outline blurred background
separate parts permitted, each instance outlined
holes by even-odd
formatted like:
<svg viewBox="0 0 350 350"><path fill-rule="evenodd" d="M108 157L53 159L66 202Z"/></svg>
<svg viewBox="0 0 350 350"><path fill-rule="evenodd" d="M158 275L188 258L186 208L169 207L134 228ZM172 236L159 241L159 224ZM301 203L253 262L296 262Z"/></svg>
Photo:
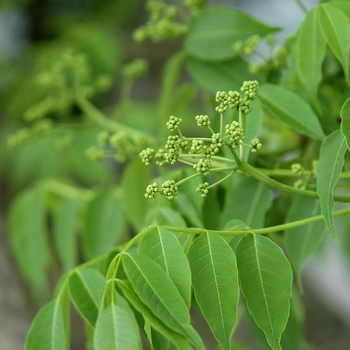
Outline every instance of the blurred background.
<svg viewBox="0 0 350 350"><path fill-rule="evenodd" d="M94 103L107 109L121 98L121 69L123 64L139 57L148 59L150 66L148 75L135 84L131 94L135 102L135 124L147 124L147 118L152 118L160 92L162 70L168 58L181 47L181 40L166 41L156 44L149 41L139 44L132 40L133 31L148 20L143 0L0 0L0 349L22 350L28 328L37 310L37 304L33 302L27 286L21 278L16 268L9 246L6 223L9 204L17 193L36 181L52 178L71 178L85 188L97 186L111 186L118 176L118 167L109 163L93 163L84 156L84 151L95 139L95 133L88 130L77 135L61 132L56 137L44 138L15 149L9 149L7 142L8 136L24 126L23 115L30 106L41 98L43 93L34 83L36 75L47 67L68 47L87 53L95 72L109 74L114 82L111 91L95 98ZM350 350L350 279L347 264L337 246L330 242L324 249L321 257L315 256L307 265L304 276L305 292L303 299L306 309L305 327L306 337L311 349L319 350ZM293 0L249 0L209 1L210 5L216 4L239 7L272 25L281 25L286 29L278 35L280 40L294 33L303 18L303 13ZM73 331L72 350L83 350L83 332L78 316L72 324ZM238 337L253 349L261 349L242 325L238 331ZM317 1L302 1L308 9L314 6ZM58 280L53 271L52 284ZM64 147L68 143L73 143L75 147Z"/></svg>

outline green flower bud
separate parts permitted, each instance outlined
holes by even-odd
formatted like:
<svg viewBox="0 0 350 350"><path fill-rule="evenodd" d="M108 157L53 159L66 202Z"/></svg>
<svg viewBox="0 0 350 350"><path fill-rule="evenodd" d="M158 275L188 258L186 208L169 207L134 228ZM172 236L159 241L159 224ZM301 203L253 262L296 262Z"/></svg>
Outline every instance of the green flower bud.
<svg viewBox="0 0 350 350"><path fill-rule="evenodd" d="M155 198L160 191L159 186L155 183L154 183L147 186L146 191L144 196L149 199L151 199Z"/></svg>

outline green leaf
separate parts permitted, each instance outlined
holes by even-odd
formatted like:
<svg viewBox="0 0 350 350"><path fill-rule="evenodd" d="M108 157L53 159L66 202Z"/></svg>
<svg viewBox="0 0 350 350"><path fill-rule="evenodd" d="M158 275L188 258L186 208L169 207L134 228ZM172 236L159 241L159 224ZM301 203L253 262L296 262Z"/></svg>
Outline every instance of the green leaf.
<svg viewBox="0 0 350 350"><path fill-rule="evenodd" d="M184 216L190 223L196 227L203 227L203 224L201 218L200 218L194 205L187 196L181 193L179 193L173 200L176 210Z"/></svg>
<svg viewBox="0 0 350 350"><path fill-rule="evenodd" d="M350 43L350 24L348 19L342 11L328 4L323 4L318 7L319 21L323 32L328 44L335 55L341 64L343 68L348 85L350 85L349 74L349 65Z"/></svg>
<svg viewBox="0 0 350 350"><path fill-rule="evenodd" d="M151 324L147 321L145 321L144 330L148 339L151 350L170 350L170 341L164 337L161 333L152 328Z"/></svg>
<svg viewBox="0 0 350 350"><path fill-rule="evenodd" d="M139 253L148 256L162 268L173 282L188 308L190 307L191 299L191 273L188 261L180 243L174 233L163 228L154 227L143 236L139 243L138 249Z"/></svg>
<svg viewBox="0 0 350 350"><path fill-rule="evenodd" d="M288 229L285 232L286 247L288 252L288 255L293 267L300 287L302 286L301 277L302 268L306 260L319 246L323 240L325 235L325 227L324 222L317 222L310 224ZM303 197L296 197L291 206L286 218L286 223L312 217L318 215L320 211L319 201L315 198Z"/></svg>
<svg viewBox="0 0 350 350"><path fill-rule="evenodd" d="M349 148L350 150L350 98L348 98L343 105L340 114L342 120L341 123L341 132L344 136L346 140L348 150Z"/></svg>
<svg viewBox="0 0 350 350"><path fill-rule="evenodd" d="M38 298L43 298L47 290L47 280L46 275L49 263L49 253L46 235L45 197L45 193L43 189L39 188L33 188L23 192L15 198L10 207L9 212L9 221L10 242L14 257L23 276Z"/></svg>
<svg viewBox="0 0 350 350"><path fill-rule="evenodd" d="M342 11L345 16L350 20L350 3L346 0L341 0L337 1L333 1L329 2L328 6L333 6Z"/></svg>
<svg viewBox="0 0 350 350"><path fill-rule="evenodd" d="M161 319L157 318L150 310L140 299L134 292L129 281L118 280L117 283L121 289L125 296L129 301L142 315L147 323L148 321L150 325L167 339L173 343L178 349L185 350L192 350L192 348L185 337L181 334L175 331L168 327L163 323Z"/></svg>
<svg viewBox="0 0 350 350"><path fill-rule="evenodd" d="M239 297L238 274L235 256L230 246L219 236L207 232L194 239L189 250L188 257L193 277L192 281L195 294L196 300L215 337L218 341L223 349L230 349L231 337L237 319L238 303Z"/></svg>
<svg viewBox="0 0 350 350"><path fill-rule="evenodd" d="M304 318L305 320L304 311L304 306L297 293L293 293L291 300L290 314L286 328L282 336L281 343L283 350L300 350L305 349L304 324Z"/></svg>
<svg viewBox="0 0 350 350"><path fill-rule="evenodd" d="M287 125L297 131L314 139L323 139L324 134L316 115L307 102L295 93L281 86L269 84L264 84L260 87L258 96L263 104L269 111L272 115L279 119L282 123Z"/></svg>
<svg viewBox="0 0 350 350"><path fill-rule="evenodd" d="M71 270L76 264L76 251L77 253L75 230L76 232L76 218L79 204L79 200L76 198L63 198L58 205L53 214L53 233L55 242L55 246L57 250L57 254L62 265L65 272L66 271Z"/></svg>
<svg viewBox="0 0 350 350"><path fill-rule="evenodd" d="M101 273L94 269L90 268L86 268L84 269L76 269L70 277L69 282L69 287L71 296L74 304L77 309L88 322L94 327L97 319L98 314L99 302L101 293L105 285L105 279Z"/></svg>
<svg viewBox="0 0 350 350"><path fill-rule="evenodd" d="M266 237L247 233L236 246L236 253L238 268L242 291L246 300L248 308L256 323L264 332L269 345L274 349L282 349L280 344L281 336L286 326L289 315L290 304L290 300L292 293L292 270L289 263L280 247L276 245L273 241Z"/></svg>
<svg viewBox="0 0 350 350"><path fill-rule="evenodd" d="M164 71L162 75L162 84L161 95L159 105L159 114L160 118L168 117L170 115L174 113L171 109L173 104L173 97L176 90L178 80L186 57L186 53L182 51L179 51L170 58L167 62L165 66Z"/></svg>
<svg viewBox="0 0 350 350"><path fill-rule="evenodd" d="M232 48L233 43L239 40L244 40L253 35L258 35L263 36L279 29L276 27L271 27L257 20L244 12L236 9L224 7L211 7L202 11L192 22L189 31L185 40L185 50L192 56L203 60L212 61L226 60L236 56L236 52Z"/></svg>
<svg viewBox="0 0 350 350"><path fill-rule="evenodd" d="M144 226L145 217L148 210L149 204L150 201L144 197L145 189L151 181L150 171L150 167L145 166L140 159L137 159L128 166L124 173L121 186L123 191L121 202L129 219L137 231L140 231Z"/></svg>
<svg viewBox="0 0 350 350"><path fill-rule="evenodd" d="M100 313L96 323L94 338L94 350L133 350L142 349L142 348L138 325L133 312L126 300L121 295L117 295L117 305L110 305Z"/></svg>
<svg viewBox="0 0 350 350"><path fill-rule="evenodd" d="M314 101L316 102L318 86L322 78L322 64L326 51L326 42L318 22L317 9L315 8L307 13L298 33L297 42L297 61L299 74L303 82L309 91Z"/></svg>
<svg viewBox="0 0 350 350"><path fill-rule="evenodd" d="M220 62L208 62L202 61L193 57L188 57L186 64L186 68L190 75L201 85L212 91L220 91L239 90L242 85L242 82L246 80L255 80L256 76L249 72L247 62L239 57L233 60Z"/></svg>
<svg viewBox="0 0 350 350"><path fill-rule="evenodd" d="M233 187L233 192L225 206L223 213L223 217L222 222L226 222L233 219L237 219L243 221L248 226L252 228L264 227L265 216L272 204L273 199L272 194L272 190L268 188L265 184L253 178L244 176L237 176L238 174L235 177Z"/></svg>
<svg viewBox="0 0 350 350"><path fill-rule="evenodd" d="M124 219L123 213L117 200L112 192L107 192L103 193L98 193L87 206L85 214L85 225L83 234L85 251L88 258L91 259L107 252L120 241L123 233Z"/></svg>
<svg viewBox="0 0 350 350"><path fill-rule="evenodd" d="M344 136L337 130L325 138L322 142L317 170L317 190L320 200L321 211L325 221L327 228L336 242L339 242L335 231L333 215L334 204L333 193L334 189L342 170L344 163L344 156L347 148Z"/></svg>
<svg viewBox="0 0 350 350"><path fill-rule="evenodd" d="M27 335L25 346L26 350L66 350L66 342L65 329L62 306L58 297L42 307L37 314L34 319Z"/></svg>
<svg viewBox="0 0 350 350"><path fill-rule="evenodd" d="M146 304L158 318L170 328L184 335L199 349L205 349L204 345L196 332L190 324L190 316L189 311L184 301L173 282L159 265L147 256L135 254L124 254L122 260L125 271L136 293L142 302Z"/></svg>

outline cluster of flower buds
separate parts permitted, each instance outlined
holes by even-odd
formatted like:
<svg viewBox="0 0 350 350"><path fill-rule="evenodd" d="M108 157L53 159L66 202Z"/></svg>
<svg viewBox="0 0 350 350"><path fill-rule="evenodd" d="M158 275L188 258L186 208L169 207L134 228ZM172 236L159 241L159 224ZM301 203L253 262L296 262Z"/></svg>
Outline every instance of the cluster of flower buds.
<svg viewBox="0 0 350 350"><path fill-rule="evenodd" d="M243 144L244 136L244 132L242 126L242 114L250 113L251 109L250 103L256 98L258 91L258 81L245 81L241 88L241 92L233 91L218 91L215 96L215 100L219 103L215 110L221 113L220 120L220 132L216 132L212 129L210 120L208 115L197 115L195 118L198 127L206 127L211 134L211 138L188 138L184 137L180 129L180 125L182 121L180 117L171 116L166 124L167 128L170 132L178 132L169 136L164 147L160 149L156 152L153 148L146 148L140 154L142 161L148 166L154 158L157 165L174 164L179 161L192 166L196 173L188 177L188 179L197 176L207 176L211 173L230 170L234 172L236 168L228 166L219 167L215 165L221 162L225 162L225 157L217 156L225 145L230 145L230 152L235 152L234 149L245 146L250 147L251 152L257 152L263 147L259 139L253 139L250 145ZM148 198L153 198L159 193L170 199L174 197L178 192L178 184L188 180L185 178L177 183L173 180L168 180L159 187L155 182L147 187L145 196ZM239 121L233 120L224 127L223 122L224 118L223 114L228 108L239 111ZM197 187L197 192L203 197L207 196L209 189L214 185L209 185L209 182L205 182ZM216 183L222 182L225 177ZM187 147L190 140L191 146Z"/></svg>
<svg viewBox="0 0 350 350"><path fill-rule="evenodd" d="M162 0L148 0L146 4L146 8L149 13L149 18L146 24L136 29L133 35L135 40L139 42L143 41L149 38L156 42L171 38L175 38L187 32L187 24L179 21L178 19L180 10L179 6L171 4L167 4Z"/></svg>

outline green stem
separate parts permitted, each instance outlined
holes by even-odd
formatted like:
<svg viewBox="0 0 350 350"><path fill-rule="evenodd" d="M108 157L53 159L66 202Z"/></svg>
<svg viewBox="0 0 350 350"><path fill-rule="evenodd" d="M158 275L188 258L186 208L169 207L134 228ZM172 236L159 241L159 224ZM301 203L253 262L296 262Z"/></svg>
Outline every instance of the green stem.
<svg viewBox="0 0 350 350"><path fill-rule="evenodd" d="M268 176L277 177L300 177L300 175L296 173L289 169L272 169L258 168L254 168L257 170L263 173ZM345 172L341 173L339 178L346 179L350 179L350 172Z"/></svg>
<svg viewBox="0 0 350 350"><path fill-rule="evenodd" d="M304 13L307 13L308 11L304 4L300 1L302 0L296 0L296 2L297 4Z"/></svg>
<svg viewBox="0 0 350 350"><path fill-rule="evenodd" d="M242 114L241 107L239 107L239 123L240 127L244 130L244 121L242 117ZM241 142L239 145L239 157L242 161L243 160L244 154L243 144Z"/></svg>
<svg viewBox="0 0 350 350"><path fill-rule="evenodd" d="M119 132L121 131L135 136L141 136L149 141L154 140L149 135L133 128L127 126L116 121L107 118L105 115L86 99L81 97L76 97L76 101L81 110L93 121L98 125L110 131Z"/></svg>
<svg viewBox="0 0 350 350"><path fill-rule="evenodd" d="M208 185L208 189L212 188L216 186L227 179L228 178L233 174L234 174L235 170L232 171L224 177L218 181L209 186Z"/></svg>
<svg viewBox="0 0 350 350"><path fill-rule="evenodd" d="M185 182L201 175L200 173L197 173L193 174L177 182L175 185L178 185L176 186L183 184Z"/></svg>
<svg viewBox="0 0 350 350"><path fill-rule="evenodd" d="M223 237L228 237L241 236L249 232L253 232L255 234L266 234L285 230L314 223L323 220L323 215L318 215L310 218L303 219L284 224L267 227L266 228L254 229L225 231L215 230L210 230L211 233L214 233ZM164 225L157 226L164 228L174 232L183 232L191 234L202 234L208 232L208 230L200 228L192 228L176 227ZM349 207L333 212L334 217L345 215L350 213L350 207Z"/></svg>
<svg viewBox="0 0 350 350"><path fill-rule="evenodd" d="M70 197L79 198L83 200L88 200L92 197L93 193L92 191L75 187L55 180L44 180L43 185L48 191L59 195L65 197Z"/></svg>
<svg viewBox="0 0 350 350"><path fill-rule="evenodd" d="M267 176L263 173L259 171L247 163L241 162L238 166L239 170L249 175L266 184L269 188L277 189L284 192L303 196L315 198L319 198L317 192L306 190L299 189L279 182ZM350 197L344 196L334 196L334 200L340 202L350 202Z"/></svg>

